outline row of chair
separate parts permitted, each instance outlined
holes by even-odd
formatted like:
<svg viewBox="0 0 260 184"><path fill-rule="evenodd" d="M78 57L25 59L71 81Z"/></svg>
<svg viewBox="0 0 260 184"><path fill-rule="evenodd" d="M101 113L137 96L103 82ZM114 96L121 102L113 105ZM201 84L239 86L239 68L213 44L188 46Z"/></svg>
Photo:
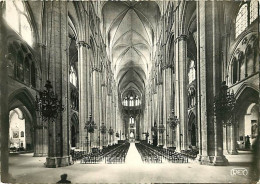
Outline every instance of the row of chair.
<svg viewBox="0 0 260 184"><path fill-rule="evenodd" d="M162 154L165 159L169 162L174 163L188 163L188 157L184 155L181 153L174 151L175 150L159 147L154 148L160 153Z"/></svg>
<svg viewBox="0 0 260 184"><path fill-rule="evenodd" d="M142 161L145 163L162 163L162 155L157 153L157 151L153 149L148 146L146 146L140 143L135 143L135 145L138 151L141 156Z"/></svg>
<svg viewBox="0 0 260 184"><path fill-rule="evenodd" d="M119 147L118 148L113 150L107 154L105 156L105 163L111 164L124 163L125 163L125 159L130 146L130 143L125 143L123 144Z"/></svg>
<svg viewBox="0 0 260 184"><path fill-rule="evenodd" d="M80 151L72 150L71 149L70 154L72 157L72 161L75 162L82 159L86 154L86 151Z"/></svg>
<svg viewBox="0 0 260 184"><path fill-rule="evenodd" d="M168 161L168 162L175 163L188 163L188 157L185 155L181 153L179 153L172 149L168 149L161 147L156 147L152 145L148 144L141 143L140 145L137 144L138 147L142 149L140 150L145 150L143 154L144 156L143 155L144 162L147 162L147 156L148 154L148 159L152 160L149 157L149 153L150 151L150 155L155 155L159 158L158 161L156 159L155 162L162 162L162 159L164 159ZM151 161L154 162L154 160Z"/></svg>
<svg viewBox="0 0 260 184"><path fill-rule="evenodd" d="M102 162L106 154L120 146L121 145L117 144L115 145L109 146L104 148L101 150L97 148L93 148L91 153L85 154L83 158L81 159L81 163L88 164L94 164Z"/></svg>
<svg viewBox="0 0 260 184"><path fill-rule="evenodd" d="M119 144L111 146L105 148L101 150L97 150L88 154L84 155L85 156L81 159L81 163L86 164L94 164L103 162L108 163L122 163L125 161L125 157L127 152L129 148L129 144Z"/></svg>
<svg viewBox="0 0 260 184"><path fill-rule="evenodd" d="M192 149L190 150L182 150L181 153L187 157L193 160L195 160L197 156L197 154L200 152L197 150Z"/></svg>

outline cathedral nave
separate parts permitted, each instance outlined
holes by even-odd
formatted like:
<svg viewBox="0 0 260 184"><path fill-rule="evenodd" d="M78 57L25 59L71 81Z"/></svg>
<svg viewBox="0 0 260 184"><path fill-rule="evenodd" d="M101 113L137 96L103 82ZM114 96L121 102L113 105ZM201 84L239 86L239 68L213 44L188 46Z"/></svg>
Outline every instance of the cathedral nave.
<svg viewBox="0 0 260 184"><path fill-rule="evenodd" d="M247 183L259 181L260 156L259 129L259 0L246 1L29 1L0 1L0 45L0 87L1 157L1 182L6 183L54 183L58 182L87 183L152 183L156 182L183 183Z"/></svg>

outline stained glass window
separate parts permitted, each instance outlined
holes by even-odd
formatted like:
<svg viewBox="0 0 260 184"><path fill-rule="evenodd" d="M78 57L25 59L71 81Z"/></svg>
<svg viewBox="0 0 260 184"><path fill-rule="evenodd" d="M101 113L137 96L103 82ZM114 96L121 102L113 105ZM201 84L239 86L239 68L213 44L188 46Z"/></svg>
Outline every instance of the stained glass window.
<svg viewBox="0 0 260 184"><path fill-rule="evenodd" d="M250 25L258 16L258 0L252 0L250 3Z"/></svg>
<svg viewBox="0 0 260 184"><path fill-rule="evenodd" d="M247 28L248 24L247 20L248 18L248 11L247 6L248 8L247 4L243 4L245 5L242 5L237 15L236 20L236 38L239 35Z"/></svg>
<svg viewBox="0 0 260 184"><path fill-rule="evenodd" d="M32 31L28 15L25 9L23 2L20 0L13 1L9 0L11 1L6 1L6 8L5 15L5 19L11 28L15 31L31 46L33 42Z"/></svg>

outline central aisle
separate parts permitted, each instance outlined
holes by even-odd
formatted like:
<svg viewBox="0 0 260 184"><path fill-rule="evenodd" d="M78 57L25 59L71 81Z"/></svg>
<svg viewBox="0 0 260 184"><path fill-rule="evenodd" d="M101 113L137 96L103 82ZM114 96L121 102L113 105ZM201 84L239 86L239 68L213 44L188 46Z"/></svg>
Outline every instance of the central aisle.
<svg viewBox="0 0 260 184"><path fill-rule="evenodd" d="M140 155L136 147L135 148L135 143L130 143L130 146L127 154L126 157L125 163L127 164L138 165L143 163Z"/></svg>

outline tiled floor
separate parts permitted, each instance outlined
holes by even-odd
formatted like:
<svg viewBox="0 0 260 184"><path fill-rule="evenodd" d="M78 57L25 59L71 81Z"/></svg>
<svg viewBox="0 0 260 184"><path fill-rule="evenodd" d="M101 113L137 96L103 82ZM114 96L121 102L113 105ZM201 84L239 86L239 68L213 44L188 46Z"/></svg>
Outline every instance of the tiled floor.
<svg viewBox="0 0 260 184"><path fill-rule="evenodd" d="M131 144L126 160L126 164L84 164L76 163L70 166L61 168L45 168L44 166L45 158L37 157L32 157L32 154L27 154L12 156L10 158L10 172L15 179L17 183L55 183L60 179L60 175L64 173L68 173L68 179L73 183L149 183L153 182L160 183L158 182L179 183L199 183L203 182L212 183L250 183L249 176L231 176L231 170L235 168L246 168L250 173L250 169L248 163L250 160L251 154L246 154L227 156L231 164L228 166L211 166L199 165L198 163L174 164L169 164L165 163L159 164L146 164L142 163L138 152L133 144Z"/></svg>

